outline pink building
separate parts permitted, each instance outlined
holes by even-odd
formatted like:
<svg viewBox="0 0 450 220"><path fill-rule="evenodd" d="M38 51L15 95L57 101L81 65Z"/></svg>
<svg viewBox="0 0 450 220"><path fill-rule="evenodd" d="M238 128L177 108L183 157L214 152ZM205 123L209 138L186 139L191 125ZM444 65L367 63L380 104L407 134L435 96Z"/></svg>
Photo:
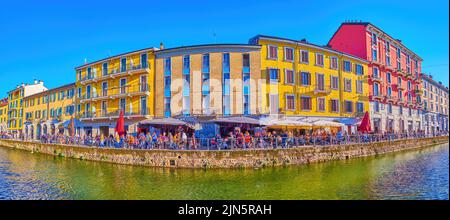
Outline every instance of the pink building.
<svg viewBox="0 0 450 220"><path fill-rule="evenodd" d="M419 110L422 106L421 95L421 65L422 59L416 54L403 45L401 40L396 39L391 36L372 24L367 22L344 22L337 30L328 43L329 46L333 49L354 55L369 61L369 88L370 86L369 98L375 129L379 131L388 130L397 130L401 132L421 129L421 122L416 120L420 118L419 114ZM417 114L417 117L411 114L411 111ZM406 117L402 111L407 110ZM386 106L386 112L380 112L385 109ZM382 117L384 113L387 117ZM388 116L393 115L392 119Z"/></svg>

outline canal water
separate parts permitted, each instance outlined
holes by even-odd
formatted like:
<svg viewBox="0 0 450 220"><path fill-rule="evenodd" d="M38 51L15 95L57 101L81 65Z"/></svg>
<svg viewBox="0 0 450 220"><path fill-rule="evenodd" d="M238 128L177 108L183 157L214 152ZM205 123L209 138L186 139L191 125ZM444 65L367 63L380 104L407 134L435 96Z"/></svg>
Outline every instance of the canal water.
<svg viewBox="0 0 450 220"><path fill-rule="evenodd" d="M318 164L277 168L218 170L151 168L110 164L69 159L0 147L0 199L445 199L449 200L449 145L445 144L412 151L402 152L375 157L329 162Z"/></svg>

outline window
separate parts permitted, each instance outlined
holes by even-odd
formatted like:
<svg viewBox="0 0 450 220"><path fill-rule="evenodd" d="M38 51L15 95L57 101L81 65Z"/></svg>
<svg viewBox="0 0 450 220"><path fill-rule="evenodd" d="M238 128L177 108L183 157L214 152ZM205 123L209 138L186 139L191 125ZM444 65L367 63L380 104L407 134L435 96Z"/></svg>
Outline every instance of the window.
<svg viewBox="0 0 450 220"><path fill-rule="evenodd" d="M167 75L171 75L171 59L172 58L168 57L166 59L165 57L164 68L164 73L167 77Z"/></svg>
<svg viewBox="0 0 450 220"><path fill-rule="evenodd" d="M361 80L356 80L356 92L360 94L364 93L363 92L363 81Z"/></svg>
<svg viewBox="0 0 450 220"><path fill-rule="evenodd" d="M317 111L324 112L325 110L325 98L317 98Z"/></svg>
<svg viewBox="0 0 450 220"><path fill-rule="evenodd" d="M319 74L318 72L316 75L316 89L321 91L325 91L325 85L324 74Z"/></svg>
<svg viewBox="0 0 450 220"><path fill-rule="evenodd" d="M126 64L126 60L128 59L124 58L121 58L120 67L121 72L125 72L127 69Z"/></svg>
<svg viewBox="0 0 450 220"><path fill-rule="evenodd" d="M391 73L389 72L386 73L387 82L390 83L391 83Z"/></svg>
<svg viewBox="0 0 450 220"><path fill-rule="evenodd" d="M269 75L271 84L272 83L278 83L279 79L279 70L277 69L269 69Z"/></svg>
<svg viewBox="0 0 450 220"><path fill-rule="evenodd" d="M388 113L392 114L392 105L390 102L387 106Z"/></svg>
<svg viewBox="0 0 450 220"><path fill-rule="evenodd" d="M300 54L301 54L300 58L300 62L306 64L310 63L309 62L309 52L305 50L300 50Z"/></svg>
<svg viewBox="0 0 450 220"><path fill-rule="evenodd" d="M311 76L309 72L301 72L301 85L306 86L312 85L311 84Z"/></svg>
<svg viewBox="0 0 450 220"><path fill-rule="evenodd" d="M289 94L290 95L286 95L286 109L289 110L295 110L295 95Z"/></svg>
<svg viewBox="0 0 450 220"><path fill-rule="evenodd" d="M347 72L351 72L351 62L349 61L345 61L344 59L343 64L343 71Z"/></svg>
<svg viewBox="0 0 450 220"><path fill-rule="evenodd" d="M344 90L347 92L351 92L352 90L352 85L351 81L352 83L351 79L344 78Z"/></svg>
<svg viewBox="0 0 450 220"><path fill-rule="evenodd" d="M388 96L392 96L392 89L393 88L389 87L388 86L387 91Z"/></svg>
<svg viewBox="0 0 450 220"><path fill-rule="evenodd" d="M340 89L339 88L339 78L335 76L331 76L331 89L336 90Z"/></svg>
<svg viewBox="0 0 450 220"><path fill-rule="evenodd" d="M334 112L339 112L339 100L335 99L332 99L331 102L331 111Z"/></svg>
<svg viewBox="0 0 450 220"><path fill-rule="evenodd" d="M294 73L294 71L289 69L285 69L285 84L293 84L291 85L295 84Z"/></svg>
<svg viewBox="0 0 450 220"><path fill-rule="evenodd" d="M338 58L336 57L331 57L330 60L330 69L337 69L338 67Z"/></svg>
<svg viewBox="0 0 450 220"><path fill-rule="evenodd" d="M275 60L278 58L277 53L278 55L278 50L277 46L272 45L268 45L268 59L275 59Z"/></svg>
<svg viewBox="0 0 450 220"><path fill-rule="evenodd" d="M311 98L306 96L302 96L301 99L301 110L307 111L311 110Z"/></svg>
<svg viewBox="0 0 450 220"><path fill-rule="evenodd" d="M402 115L403 113L403 106L400 105L399 108L399 114Z"/></svg>
<svg viewBox="0 0 450 220"><path fill-rule="evenodd" d="M377 61L377 57L378 55L377 54L377 50L372 48L372 59L373 61Z"/></svg>
<svg viewBox="0 0 450 220"><path fill-rule="evenodd" d="M363 66L359 64L355 64L355 70L357 75L364 75L364 71Z"/></svg>
<svg viewBox="0 0 450 220"><path fill-rule="evenodd" d="M285 47L284 50L284 55L285 55L284 57L285 61L290 61L290 62L294 61L294 50L293 48Z"/></svg>
<svg viewBox="0 0 450 220"><path fill-rule="evenodd" d="M353 105L352 101L347 101L346 99L345 104L345 112L348 113L353 113Z"/></svg>
<svg viewBox="0 0 450 220"><path fill-rule="evenodd" d="M411 90L411 81L408 81L407 84L407 89L410 90Z"/></svg>
<svg viewBox="0 0 450 220"><path fill-rule="evenodd" d="M412 116L412 109L410 108L408 108L408 115L411 116Z"/></svg>
<svg viewBox="0 0 450 220"><path fill-rule="evenodd" d="M322 66L323 68L324 64L324 55L319 53L316 53L315 65L320 66Z"/></svg>

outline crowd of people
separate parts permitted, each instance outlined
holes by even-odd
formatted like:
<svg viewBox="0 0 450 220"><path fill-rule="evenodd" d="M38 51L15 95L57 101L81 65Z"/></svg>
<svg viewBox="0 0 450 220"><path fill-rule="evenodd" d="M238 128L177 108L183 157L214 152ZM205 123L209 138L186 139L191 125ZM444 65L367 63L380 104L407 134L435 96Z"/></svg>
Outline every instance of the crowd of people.
<svg viewBox="0 0 450 220"><path fill-rule="evenodd" d="M396 132L372 133L350 133L338 130L333 131L322 129L300 133L296 131L264 130L250 134L250 131L241 131L237 129L225 135L218 134L214 137L197 137L194 132L189 133L182 130L171 132L162 132L158 134L155 132L140 133L136 135L128 134L124 135L112 134L108 136L101 135L93 136L81 135L68 136L60 133L52 135L46 134L42 135L35 140L23 135L16 136L6 133L0 133L0 138L17 139L28 141L38 141L45 143L76 145L99 147L135 149L161 149L184 150L194 150L198 149L205 150L249 149L261 149L288 148L304 146L314 146L337 145L357 143L364 143L386 141L409 138L419 138L424 137L448 135L448 132L436 132L432 134L427 134L423 131L415 131L403 133Z"/></svg>

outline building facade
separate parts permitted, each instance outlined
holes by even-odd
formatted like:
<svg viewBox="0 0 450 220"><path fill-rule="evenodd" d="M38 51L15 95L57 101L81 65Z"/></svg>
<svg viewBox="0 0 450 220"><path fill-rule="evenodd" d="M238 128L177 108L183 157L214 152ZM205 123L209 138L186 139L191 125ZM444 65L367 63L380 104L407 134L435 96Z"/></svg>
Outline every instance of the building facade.
<svg viewBox="0 0 450 220"><path fill-rule="evenodd" d="M424 101L423 115L424 129L427 134L434 134L440 131L449 132L449 121L448 116L449 112L449 108L448 104L449 100L449 89L440 82L436 82L431 75L423 74L423 103Z"/></svg>
<svg viewBox="0 0 450 220"><path fill-rule="evenodd" d="M71 83L63 86L51 89L38 93L23 98L24 106L23 110L24 112L23 119L24 123L23 128L23 133L27 139L39 139L42 135L69 134L67 126L65 128L63 123L71 119L74 114L75 88L75 83Z"/></svg>
<svg viewBox="0 0 450 220"><path fill-rule="evenodd" d="M3 132L7 132L7 124L8 116L7 118L8 112L8 98L2 98L4 99L0 99L0 133Z"/></svg>
<svg viewBox="0 0 450 220"><path fill-rule="evenodd" d="M416 54L403 45L401 41L392 37L379 28L370 23L364 22L345 22L338 29L332 37L328 44L331 48L348 53L369 61L368 67L369 71L369 95L372 123L372 127L376 132L389 131L404 132L422 130L422 124L420 110L422 107L421 91L422 83L421 65L422 59Z"/></svg>
<svg viewBox="0 0 450 220"><path fill-rule="evenodd" d="M46 90L48 89L44 86L44 82L42 81L35 80L33 84L22 84L16 87L15 89L8 92L8 118L7 122L8 132L9 132L15 135L21 135L23 126L23 115L24 117L23 108L23 98Z"/></svg>
<svg viewBox="0 0 450 220"><path fill-rule="evenodd" d="M154 75L155 71L154 64L154 52L157 48L148 48L140 50L118 55L83 65L75 68L76 72L76 105L75 110L79 119L82 123L81 135L92 135L94 136L102 134L106 136L110 134L114 134L114 129L121 110L124 110L125 122L125 128L130 132L136 132L138 122L144 119L154 117Z"/></svg>
<svg viewBox="0 0 450 220"><path fill-rule="evenodd" d="M155 52L156 71L155 78L155 117L175 117L179 116L202 117L212 117L236 115L251 115L262 114L261 96L263 95L261 90L260 57L260 46L233 44L217 44L213 45L201 45L166 49Z"/></svg>
<svg viewBox="0 0 450 220"><path fill-rule="evenodd" d="M266 81L263 85L263 96L264 110L273 115L318 117L334 119L351 118L361 118L369 108L369 94L367 61L358 57L333 50L329 48L309 43L305 40L300 41L276 37L259 35L249 40L251 44L261 45L261 70L263 77Z"/></svg>

